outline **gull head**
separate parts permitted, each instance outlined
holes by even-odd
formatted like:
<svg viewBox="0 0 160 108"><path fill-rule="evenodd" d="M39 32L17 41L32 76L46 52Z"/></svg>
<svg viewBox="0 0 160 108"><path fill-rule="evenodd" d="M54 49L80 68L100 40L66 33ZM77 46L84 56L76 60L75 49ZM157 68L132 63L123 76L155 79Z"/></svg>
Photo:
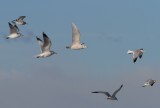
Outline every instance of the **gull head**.
<svg viewBox="0 0 160 108"><path fill-rule="evenodd" d="M19 36L25 36L23 34L19 33L16 34Z"/></svg>
<svg viewBox="0 0 160 108"><path fill-rule="evenodd" d="M144 52L143 48L141 48L140 51L143 52Z"/></svg>
<svg viewBox="0 0 160 108"><path fill-rule="evenodd" d="M49 51L51 52L51 55L56 54L57 54L57 53L53 51Z"/></svg>

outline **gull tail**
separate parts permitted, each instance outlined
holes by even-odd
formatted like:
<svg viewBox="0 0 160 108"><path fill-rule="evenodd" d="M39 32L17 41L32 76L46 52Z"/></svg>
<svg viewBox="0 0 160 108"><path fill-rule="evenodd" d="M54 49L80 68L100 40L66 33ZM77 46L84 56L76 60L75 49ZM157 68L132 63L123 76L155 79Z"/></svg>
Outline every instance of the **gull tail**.
<svg viewBox="0 0 160 108"><path fill-rule="evenodd" d="M66 49L70 49L70 46L66 46Z"/></svg>
<svg viewBox="0 0 160 108"><path fill-rule="evenodd" d="M129 51L128 49L127 54L132 54L134 52L130 50Z"/></svg>

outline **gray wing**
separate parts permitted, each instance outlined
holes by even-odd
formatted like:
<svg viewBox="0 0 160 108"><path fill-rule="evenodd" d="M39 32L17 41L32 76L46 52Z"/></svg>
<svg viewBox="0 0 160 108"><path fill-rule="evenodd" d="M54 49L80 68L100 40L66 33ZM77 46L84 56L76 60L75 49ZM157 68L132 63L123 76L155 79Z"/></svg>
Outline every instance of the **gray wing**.
<svg viewBox="0 0 160 108"><path fill-rule="evenodd" d="M139 58L141 59L143 55L143 52L140 51L139 54Z"/></svg>
<svg viewBox="0 0 160 108"><path fill-rule="evenodd" d="M155 82L154 81L154 80L149 80L149 83L152 87Z"/></svg>
<svg viewBox="0 0 160 108"><path fill-rule="evenodd" d="M91 93L100 93L104 94L109 97L111 96L108 92L102 91L96 91Z"/></svg>
<svg viewBox="0 0 160 108"><path fill-rule="evenodd" d="M16 33L20 30L19 29L16 25L12 25L12 24L8 22L10 29L10 34L15 33Z"/></svg>
<svg viewBox="0 0 160 108"><path fill-rule="evenodd" d="M133 52L133 62L135 63L139 55L139 52L137 50Z"/></svg>
<svg viewBox="0 0 160 108"><path fill-rule="evenodd" d="M36 37L37 40L39 45L40 45L41 51L42 53L43 51L43 42L40 38Z"/></svg>
<svg viewBox="0 0 160 108"><path fill-rule="evenodd" d="M79 30L75 24L73 22L72 25L72 44L78 44L76 43L80 44L80 34Z"/></svg>
<svg viewBox="0 0 160 108"><path fill-rule="evenodd" d="M21 16L16 20L22 20L27 16Z"/></svg>
<svg viewBox="0 0 160 108"><path fill-rule="evenodd" d="M115 91L112 96L115 97L116 94L120 91L123 86L122 84L120 87L120 88Z"/></svg>
<svg viewBox="0 0 160 108"><path fill-rule="evenodd" d="M52 44L48 36L43 32L43 36L44 42L43 47L43 51L49 51Z"/></svg>

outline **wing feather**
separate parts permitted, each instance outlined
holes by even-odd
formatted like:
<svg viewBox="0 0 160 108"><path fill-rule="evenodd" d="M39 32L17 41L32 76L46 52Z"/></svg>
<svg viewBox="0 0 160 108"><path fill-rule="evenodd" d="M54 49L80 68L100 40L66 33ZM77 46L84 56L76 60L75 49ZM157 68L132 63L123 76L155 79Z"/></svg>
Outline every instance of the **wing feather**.
<svg viewBox="0 0 160 108"><path fill-rule="evenodd" d="M91 93L100 93L104 94L109 97L111 96L108 92L102 91L96 91Z"/></svg>
<svg viewBox="0 0 160 108"><path fill-rule="evenodd" d="M43 47L44 51L49 51L52 44L51 41L47 35L43 32L43 36L44 42Z"/></svg>
<svg viewBox="0 0 160 108"><path fill-rule="evenodd" d="M72 24L72 44L80 44L80 32L77 26L73 23Z"/></svg>
<svg viewBox="0 0 160 108"><path fill-rule="evenodd" d="M112 97L116 97L114 96L120 91L123 86L122 84L119 89L118 89L113 93Z"/></svg>
<svg viewBox="0 0 160 108"><path fill-rule="evenodd" d="M43 49L43 42L40 38L36 37L37 40L39 45L40 45L41 52L45 51Z"/></svg>

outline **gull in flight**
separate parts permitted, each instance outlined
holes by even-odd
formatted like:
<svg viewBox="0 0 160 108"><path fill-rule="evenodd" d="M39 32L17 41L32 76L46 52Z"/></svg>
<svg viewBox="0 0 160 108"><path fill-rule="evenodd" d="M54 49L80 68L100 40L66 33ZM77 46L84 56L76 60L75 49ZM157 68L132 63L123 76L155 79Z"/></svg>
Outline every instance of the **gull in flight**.
<svg viewBox="0 0 160 108"><path fill-rule="evenodd" d="M136 62L138 57L141 59L144 52L145 51L141 48L142 49L134 50L135 51L127 50L129 51L126 53L131 54L133 55L133 63L135 63Z"/></svg>
<svg viewBox="0 0 160 108"><path fill-rule="evenodd" d="M23 19L27 16L21 16L17 19L12 21L12 23L20 25L24 25L27 24Z"/></svg>
<svg viewBox="0 0 160 108"><path fill-rule="evenodd" d="M146 81L142 87L151 86L153 86L156 81L157 80L155 80L150 79Z"/></svg>
<svg viewBox="0 0 160 108"><path fill-rule="evenodd" d="M104 91L96 91L91 93L101 93L106 95L107 97L107 99L114 100L119 100L116 98L116 94L120 91L123 86L122 84L119 89L117 89L111 96L108 92Z"/></svg>
<svg viewBox="0 0 160 108"><path fill-rule="evenodd" d="M83 44L85 43L80 43L80 33L78 28L73 22L72 24L72 42L71 46L67 46L66 48L68 49L77 50L83 49L88 47Z"/></svg>
<svg viewBox="0 0 160 108"><path fill-rule="evenodd" d="M36 37L37 40L41 48L41 53L35 56L37 58L41 58L48 57L54 54L58 54L55 52L50 50L52 44L51 41L47 35L43 32L43 40L44 40L43 42L40 38Z"/></svg>
<svg viewBox="0 0 160 108"><path fill-rule="evenodd" d="M16 25L12 25L12 24L8 22L10 29L10 34L5 38L8 39L13 38L17 38L21 36L23 36L20 32L19 34L19 29Z"/></svg>

